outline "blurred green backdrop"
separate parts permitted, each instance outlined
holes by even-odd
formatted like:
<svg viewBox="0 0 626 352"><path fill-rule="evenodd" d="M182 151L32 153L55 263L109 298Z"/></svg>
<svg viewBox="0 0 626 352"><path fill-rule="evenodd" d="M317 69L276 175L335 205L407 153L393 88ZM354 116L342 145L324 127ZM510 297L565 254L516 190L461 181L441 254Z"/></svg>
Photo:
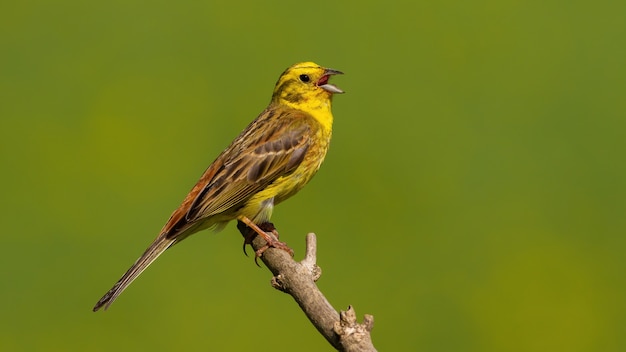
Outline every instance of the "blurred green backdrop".
<svg viewBox="0 0 626 352"><path fill-rule="evenodd" d="M540 1L408 2L290 2L178 1L47 2L38 0L0 4L0 146L3 240L1 250L0 351L186 351L229 350L316 351L331 350L289 297L269 288L270 274L241 253L241 237L232 224L220 234L201 233L166 253L105 312L91 313L91 307L143 251L209 163L266 105L279 73L295 62L309 60L346 72L333 81L348 93L334 98L335 132L331 150L319 174L302 193L276 209L274 219L283 237L302 257L306 232L316 231L319 241L319 263L325 272L319 284L335 307L355 306L358 314L371 313L377 319L372 339L380 351L626 351L626 240L626 119L626 1Z"/></svg>

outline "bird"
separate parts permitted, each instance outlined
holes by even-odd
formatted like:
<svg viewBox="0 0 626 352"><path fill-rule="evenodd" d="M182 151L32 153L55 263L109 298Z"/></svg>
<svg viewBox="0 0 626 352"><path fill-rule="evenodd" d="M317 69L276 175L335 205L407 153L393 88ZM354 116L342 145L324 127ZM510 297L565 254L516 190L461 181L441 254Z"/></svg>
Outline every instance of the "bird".
<svg viewBox="0 0 626 352"><path fill-rule="evenodd" d="M330 77L343 73L337 70L320 66L313 62L301 62L291 66L282 73L276 84L269 104L209 166L166 223L153 242L118 281L94 306L93 311L106 310L116 299L138 276L166 250L194 233L207 229L222 230L232 219L244 224L254 233L264 237L269 246L291 251L286 245L269 235L266 230L278 235L270 221L274 206L294 195L308 183L320 167L327 153L332 133L333 117L331 107L333 95L345 92L329 82Z"/></svg>

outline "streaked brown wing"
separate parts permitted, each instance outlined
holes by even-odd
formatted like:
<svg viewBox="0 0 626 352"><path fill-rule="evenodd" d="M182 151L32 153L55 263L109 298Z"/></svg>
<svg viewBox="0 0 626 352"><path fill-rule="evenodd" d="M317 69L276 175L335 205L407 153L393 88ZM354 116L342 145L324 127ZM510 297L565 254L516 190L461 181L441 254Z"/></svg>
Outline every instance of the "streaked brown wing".
<svg viewBox="0 0 626 352"><path fill-rule="evenodd" d="M252 196L266 187L279 177L293 172L303 160L309 145L313 127L313 117L298 110L272 111L271 106L243 131L239 136L215 161L206 171L168 222L162 231L174 237L189 224L237 208L243 204Z"/></svg>

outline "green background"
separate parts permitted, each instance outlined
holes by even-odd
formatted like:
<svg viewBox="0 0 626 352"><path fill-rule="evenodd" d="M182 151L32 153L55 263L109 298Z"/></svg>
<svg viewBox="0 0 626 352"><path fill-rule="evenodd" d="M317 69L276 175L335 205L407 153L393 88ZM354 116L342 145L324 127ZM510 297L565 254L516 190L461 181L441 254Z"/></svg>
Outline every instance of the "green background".
<svg viewBox="0 0 626 352"><path fill-rule="evenodd" d="M295 62L310 60L346 72L332 81L348 93L334 98L335 125L331 150L318 176L298 195L275 209L273 221L301 259L307 231L317 232L322 277L318 284L338 310L354 304L359 317L366 313L375 315L373 339L380 351L626 351L626 160L626 1L538 1L348 2L122 1L92 2L4 1L0 7L0 139L2 243L0 247L0 351L252 351L331 351L290 298L269 287L270 274L241 253L242 240L233 223L218 235L204 231L166 253L105 312L91 313L92 306L145 249L209 163L268 104L273 85L282 71Z"/></svg>

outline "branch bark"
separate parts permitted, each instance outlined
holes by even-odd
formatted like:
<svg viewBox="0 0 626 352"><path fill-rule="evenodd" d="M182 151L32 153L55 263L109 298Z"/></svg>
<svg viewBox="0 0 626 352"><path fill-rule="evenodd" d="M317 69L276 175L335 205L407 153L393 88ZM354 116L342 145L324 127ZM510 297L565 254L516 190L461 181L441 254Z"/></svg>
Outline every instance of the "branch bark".
<svg viewBox="0 0 626 352"><path fill-rule="evenodd" d="M321 270L316 263L316 251L317 247L315 234L309 233L306 237L306 252L305 257L301 262L297 262L284 250L271 247L264 251L260 258L274 276L271 282L273 287L292 296L313 325L332 346L339 351L355 352L360 351L377 351L372 343L370 333L373 327L373 316L365 314L363 323L359 324L356 319L356 313L350 305L346 311L337 312L328 301L315 283L321 275ZM256 236L251 244L255 252L266 246L266 241L260 236ZM248 228L242 223L238 223L238 229L245 238L248 233Z"/></svg>

